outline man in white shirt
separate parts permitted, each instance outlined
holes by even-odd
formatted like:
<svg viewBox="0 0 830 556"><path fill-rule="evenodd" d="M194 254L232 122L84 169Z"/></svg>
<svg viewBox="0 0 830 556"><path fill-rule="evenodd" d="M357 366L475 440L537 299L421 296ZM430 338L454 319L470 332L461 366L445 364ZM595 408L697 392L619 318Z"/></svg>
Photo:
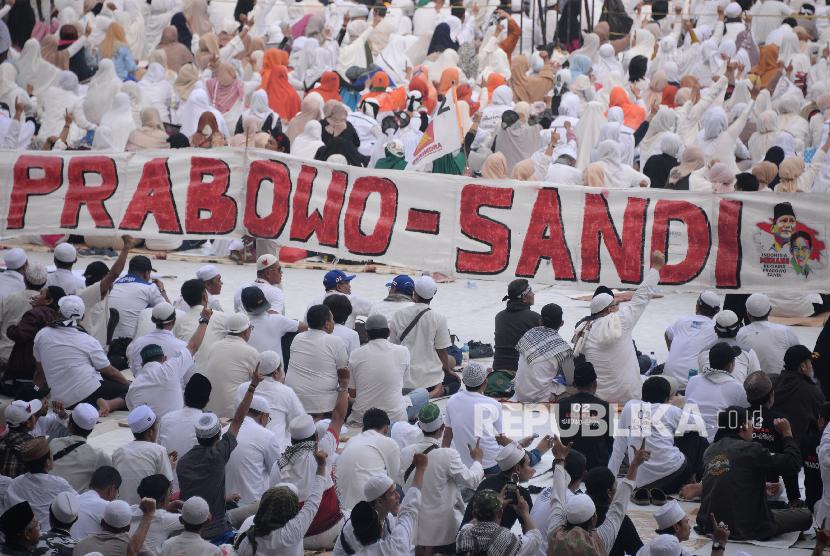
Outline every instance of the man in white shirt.
<svg viewBox="0 0 830 556"><path fill-rule="evenodd" d="M221 556L222 552L218 547L202 539L200 533L203 527L208 521L210 517L209 507L206 501L198 496L193 496L183 503L180 519L184 530L180 535L172 537L164 541L161 552L161 556L176 556L180 554L188 554L208 556Z"/></svg>
<svg viewBox="0 0 830 556"><path fill-rule="evenodd" d="M54 254L54 261L56 268L55 272L50 273L47 280L47 285L52 286L57 286L63 288L66 295L75 295L77 291L86 287L85 279L73 272L72 268L77 260L77 252L74 246L69 243L61 243L55 247Z"/></svg>
<svg viewBox="0 0 830 556"><path fill-rule="evenodd" d="M466 389L453 394L447 402L444 417L446 428L443 435L442 447L454 447L459 454L463 463L467 466L472 465L473 460L464 450L467 445L472 445L478 442L483 451L482 465L486 474L495 474L500 472L496 459L500 449L496 436L502 433L502 408L498 401L483 394L487 381L487 370L477 362L469 362L462 372L462 381Z"/></svg>
<svg viewBox="0 0 830 556"><path fill-rule="evenodd" d="M82 402L96 405L102 417L113 411L126 408L124 399L129 383L118 370L111 365L99 342L84 331L78 324L85 314L85 305L79 296L65 296L58 302L62 320L42 329L35 336L33 353L38 365L35 374L35 384L41 384L44 379L50 386L54 398L69 409Z"/></svg>
<svg viewBox="0 0 830 556"><path fill-rule="evenodd" d="M113 466L100 466L91 476L89 489L78 497L79 511L78 519L73 525L70 532L73 538L80 540L94 534L102 532L101 523L106 505L110 502L117 499L122 480L118 471Z"/></svg>
<svg viewBox="0 0 830 556"><path fill-rule="evenodd" d="M141 351L148 345L155 344L162 348L164 355L169 358L175 355L187 347L187 341L179 339L172 333L172 329L175 324L177 316L176 311L171 304L163 302L152 308L151 319L155 326L154 330L133 340L127 348L127 356L130 368L134 377L138 377L144 364L140 355Z"/></svg>
<svg viewBox="0 0 830 556"><path fill-rule="evenodd" d="M742 384L749 375L761 369L757 354L751 349L745 349L738 345L736 336L742 326L736 313L730 310L724 310L716 314L714 328L718 342L723 342L740 350L734 361L734 368L731 374L733 378ZM709 349L700 352L698 356L698 368L702 369L709 364Z"/></svg>
<svg viewBox="0 0 830 556"><path fill-rule="evenodd" d="M363 419L363 432L358 436L351 438L336 461L335 470L336 484L341 507L349 509L362 500L364 487L372 476L383 475L398 477L400 469L400 450L396 442L389 436L390 421L388 415L383 410L372 408L365 413Z"/></svg>
<svg viewBox="0 0 830 556"><path fill-rule="evenodd" d="M718 295L708 290L701 293L696 303L695 314L682 317L667 328L664 334L669 351L662 374L676 379L682 391L692 374L699 369L697 359L700 352L709 348L717 342L717 337L715 333L713 319L720 309L720 299Z"/></svg>
<svg viewBox="0 0 830 556"><path fill-rule="evenodd" d="M389 321L398 310L406 308L413 305L414 283L413 279L407 275L398 275L390 282L385 285L389 288L387 297L381 301L374 304L370 311L369 316L376 314L383 314Z"/></svg>
<svg viewBox="0 0 830 556"><path fill-rule="evenodd" d="M766 44L768 35L782 24L783 19L794 14L795 10L783 2L776 0L761 0L753 5L749 10L749 14L753 17L751 31L756 44L761 45Z"/></svg>
<svg viewBox="0 0 830 556"><path fill-rule="evenodd" d="M248 344L255 348L258 352L273 351L277 353L282 357L282 339L286 334L300 332L308 330L305 324L289 318L273 310L260 286L249 286L242 289L241 298L244 310L249 316L253 329Z"/></svg>
<svg viewBox="0 0 830 556"><path fill-rule="evenodd" d="M348 357L343 340L332 335L335 324L330 310L324 305L314 305L307 312L308 331L296 335L291 345L289 364L285 384L293 389L302 403L306 412L313 415L331 412L337 400L337 377L340 370L348 366Z"/></svg>
<svg viewBox="0 0 830 556"><path fill-rule="evenodd" d="M111 457L102 450L93 447L88 444L87 440L98 421L99 413L92 405L83 403L77 405L72 411L68 424L68 435L53 439L48 443L52 453L53 463L52 473L67 480L74 490L81 494L90 488L90 482L95 470L104 465L111 466Z"/></svg>
<svg viewBox="0 0 830 556"><path fill-rule="evenodd" d="M169 454L164 447L156 443L158 426L154 412L145 404L132 410L128 416L128 424L134 437L133 441L115 450L112 457L113 465L118 471L122 479L122 483L119 493L119 498L130 504L137 504L140 500L137 491L138 485L144 477L156 474L162 474L172 481L173 475L171 464L171 459L175 459L179 454L173 453Z"/></svg>
<svg viewBox="0 0 830 556"><path fill-rule="evenodd" d="M432 278L424 275L415 280L413 300L416 302L411 306L396 312L389 323L390 327L390 342L408 347L410 354L410 374L404 385L405 389L425 388L430 391L431 398L444 395L443 381L446 375L456 379L446 349L452 344L445 317L431 309L429 305L437 292L437 286Z"/></svg>
<svg viewBox="0 0 830 556"><path fill-rule="evenodd" d="M127 274L116 281L109 296L109 308L117 311L119 320L112 334L113 340L121 338L134 338L137 331L141 313L145 308L153 307L165 301L169 303L163 284L160 280L156 279L151 280L152 265L149 258L142 255L137 255L130 260Z"/></svg>
<svg viewBox="0 0 830 556"><path fill-rule="evenodd" d="M741 353L741 348L720 341L709 350L709 360L700 374L690 379L686 388L686 404L695 406L706 424L708 441L713 443L718 427L718 414L727 407L734 406L745 407L749 406L743 384L731 376L734 369L736 356Z"/></svg>
<svg viewBox="0 0 830 556"><path fill-rule="evenodd" d="M359 316L367 316L371 310L372 305L371 302L359 296L352 294L351 289L351 282L357 275L350 275L338 269L329 271L324 275L323 282L325 293L313 300L309 307L322 303L327 296L335 294L341 294L348 297L352 306L352 312L344 325L350 328L354 328L355 318Z"/></svg>
<svg viewBox="0 0 830 556"><path fill-rule="evenodd" d="M413 458L416 453L426 454L429 462L422 491L423 505L431 510L420 515L416 546L439 547L453 544L463 518L465 505L461 494L462 489L475 490L484 477L484 471L481 464L484 453L478 443L466 447L473 462L469 467L462 462L458 452L454 449L440 446L445 427L443 417L439 407L432 403L426 403L418 413L418 426L423 433L423 439L417 443L404 448L401 453L400 473L396 480L404 489L405 494L412 483L414 467Z"/></svg>
<svg viewBox="0 0 830 556"><path fill-rule="evenodd" d="M207 293L208 301L207 306L215 311L223 311L219 297L223 284L221 276L217 267L212 264L208 264L199 268L196 273L196 279L202 283ZM191 306L181 295L174 304L177 311L186 312Z"/></svg>
<svg viewBox="0 0 830 556"><path fill-rule="evenodd" d="M10 355L15 342L8 338L7 333L9 326L18 324L24 314L32 308L32 300L38 296L42 288L46 285L47 275L46 267L34 262L28 265L24 277L25 289L16 292L6 296L0 297L0 363L6 363Z"/></svg>
<svg viewBox="0 0 830 556"><path fill-rule="evenodd" d="M412 402L402 394L404 380L409 370L410 354L406 348L389 342L389 325L384 314L377 313L366 320L365 327L369 340L367 344L356 349L349 356L349 366L351 370L350 394L354 399L349 420L350 426L362 423L364 413L371 408L377 408L385 411L392 422L408 420L408 408Z"/></svg>
<svg viewBox="0 0 830 556"><path fill-rule="evenodd" d="M143 500L148 498L156 501L156 508L151 521L141 551L151 554L159 554L163 543L171 536L178 534L183 528L178 514L167 509L170 505L171 483L169 479L161 474L154 474L143 478L139 484L137 490L140 499ZM132 516L130 527L130 534L134 535L142 523L143 512L137 503L131 506Z"/></svg>
<svg viewBox="0 0 830 556"><path fill-rule="evenodd" d="M244 419L237 436L237 447L233 450L225 468L226 493L232 493L239 496L239 506L257 503L268 488L270 471L280 455L280 451L274 434L266 428L269 418L270 407L268 401L256 394L252 399L247 415Z"/></svg>
<svg viewBox="0 0 830 556"><path fill-rule="evenodd" d="M28 264L28 260L26 252L20 248L12 248L4 253L5 271L0 272L0 298L25 289L24 275Z"/></svg>
<svg viewBox="0 0 830 556"><path fill-rule="evenodd" d="M280 453L290 444L289 423L296 417L306 414L301 402L294 391L283 383L285 379L281 357L275 351L265 351L259 354L258 370L263 379L258 388L257 395L263 398L268 403L270 419L264 426L274 434L276 443ZM250 380L238 386L237 399L239 403L250 384Z"/></svg>
<svg viewBox="0 0 830 556"><path fill-rule="evenodd" d="M737 343L741 348L754 350L757 355L761 370L769 374L779 375L784 365L784 354L789 347L800 344L798 339L789 327L767 321L772 306L768 297L762 293L756 293L749 296L746 301L746 307L747 317L750 323L739 330L736 337Z"/></svg>
<svg viewBox="0 0 830 556"><path fill-rule="evenodd" d="M521 336L515 347L519 355L515 383L515 399L521 402L545 403L555 401L557 396L564 392L563 382L572 383L574 366L573 351L568 343L560 336L558 331L564 323L562 316L563 312L559 305L551 303L544 306L541 312L542 325L531 328ZM563 383L557 383L556 378L561 375Z"/></svg>
<svg viewBox="0 0 830 556"><path fill-rule="evenodd" d="M270 305L270 309L281 314L285 314L285 302L284 295L281 284L282 282L282 269L278 258L272 254L266 254L259 257L256 262L257 270L257 278L251 283L241 285L234 294L234 308L236 312L241 312L245 310L241 299L241 294L243 289L250 286L256 286L260 288L268 301Z"/></svg>
<svg viewBox="0 0 830 556"><path fill-rule="evenodd" d="M197 444L195 425L202 413L209 400L212 388L209 380L203 375L199 373L193 373L184 390L184 408L169 412L160 419L158 441L170 453L184 454Z"/></svg>
<svg viewBox="0 0 830 556"><path fill-rule="evenodd" d="M258 361L259 352L247 343L252 333L252 327L249 319L245 313L235 313L226 318L226 336L212 346L206 363L202 369L205 376L210 380L212 387L211 398L206 408L220 417L228 418L233 416L236 408L236 393L239 385L250 379Z"/></svg>
<svg viewBox="0 0 830 556"><path fill-rule="evenodd" d="M351 303L347 296L340 294L332 294L325 297L323 304L329 308L332 313L335 325L332 335L342 339L346 347L347 355L360 346L360 338L358 333L352 328L347 326L346 324L353 311Z"/></svg>

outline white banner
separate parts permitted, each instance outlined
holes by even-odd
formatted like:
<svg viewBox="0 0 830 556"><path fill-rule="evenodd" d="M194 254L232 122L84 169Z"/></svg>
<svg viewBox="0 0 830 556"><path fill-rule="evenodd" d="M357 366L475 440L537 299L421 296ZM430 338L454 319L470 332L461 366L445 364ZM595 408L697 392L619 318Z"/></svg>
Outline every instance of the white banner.
<svg viewBox="0 0 830 556"><path fill-rule="evenodd" d="M405 171L383 171L305 161L263 150L190 149L113 154L90 153L0 152L0 220L3 235L70 233L86 235L119 235L126 232L141 238L233 238L245 235L276 239L279 243L332 254L348 260L370 260L448 274L506 280L525 276L537 283L605 284L613 288L640 283L653 249L666 251L668 263L661 274L663 286L679 289L713 288L737 291L830 291L827 244L830 198L811 194L740 193L719 195L645 189L614 190L510 181L496 181Z"/></svg>

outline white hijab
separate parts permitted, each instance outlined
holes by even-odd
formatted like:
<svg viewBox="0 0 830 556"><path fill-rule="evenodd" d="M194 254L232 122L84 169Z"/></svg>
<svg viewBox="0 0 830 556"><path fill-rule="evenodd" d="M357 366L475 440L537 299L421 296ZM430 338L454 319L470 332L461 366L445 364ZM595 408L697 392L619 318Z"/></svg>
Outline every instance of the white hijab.
<svg viewBox="0 0 830 556"><path fill-rule="evenodd" d="M121 89L121 82L117 76L113 62L110 58L105 58L100 61L96 74L91 78L83 103L84 113L88 121L98 125L103 114L111 108L115 96Z"/></svg>
<svg viewBox="0 0 830 556"><path fill-rule="evenodd" d="M93 150L112 152L124 152L130 133L137 128L132 114L130 97L124 92L115 95L111 109L102 116L101 121L95 132L92 146Z"/></svg>
<svg viewBox="0 0 830 556"><path fill-rule="evenodd" d="M37 39L31 38L25 42L16 63L18 71L17 82L25 90L28 84L32 86L34 95L38 95L55 82L59 71L57 67L46 61L41 56L41 49L40 44Z"/></svg>
<svg viewBox="0 0 830 556"><path fill-rule="evenodd" d="M316 120L311 120L306 123L303 131L294 140L291 145L290 154L297 157L306 159L313 160L318 149L324 145L321 138L322 130L320 122Z"/></svg>
<svg viewBox="0 0 830 556"><path fill-rule="evenodd" d="M577 169L584 170L591 162L591 155L594 145L598 142L602 127L606 122L603 106L599 101L592 101L587 104L574 131L577 137Z"/></svg>
<svg viewBox="0 0 830 556"><path fill-rule="evenodd" d="M272 128L279 120L279 115L274 112L271 109L268 103L268 95L265 90L259 89L252 94L249 108L242 114L243 119L249 117L255 118L260 121L260 126L267 119L269 115L273 115L272 122Z"/></svg>
<svg viewBox="0 0 830 556"><path fill-rule="evenodd" d="M181 125L180 132L189 138L196 132L199 119L204 112L212 112L215 117L221 133L228 139L228 129L222 114L210 105L209 98L207 92L201 88L197 88L192 91L187 100L179 109L178 118Z"/></svg>

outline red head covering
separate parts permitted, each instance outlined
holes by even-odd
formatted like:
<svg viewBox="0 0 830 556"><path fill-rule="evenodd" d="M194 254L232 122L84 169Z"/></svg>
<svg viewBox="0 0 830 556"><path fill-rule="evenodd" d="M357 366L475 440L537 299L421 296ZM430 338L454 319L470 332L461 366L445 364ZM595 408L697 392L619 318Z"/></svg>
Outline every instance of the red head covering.
<svg viewBox="0 0 830 556"><path fill-rule="evenodd" d="M488 93L487 99L490 100L495 89L502 85L508 85L507 80L500 74L493 72L488 75L486 84Z"/></svg>
<svg viewBox="0 0 830 556"><path fill-rule="evenodd" d="M340 79L337 73L333 71L325 71L320 78L320 85L311 91L320 94L324 101L333 100L341 101L341 97L339 93L340 89Z"/></svg>
<svg viewBox="0 0 830 556"><path fill-rule="evenodd" d="M267 92L269 99L269 105L271 109L278 113L283 120L287 121L294 117L299 111L301 102L297 93L288 82L288 71L286 67L281 65L266 68L265 64L263 64L263 78L261 88Z"/></svg>
<svg viewBox="0 0 830 556"><path fill-rule="evenodd" d="M430 114L435 108L436 104L436 100L430 97L429 92L429 88L426 81L421 76L411 78L409 85L409 90L416 90L420 92L422 96L422 103L426 108Z"/></svg>
<svg viewBox="0 0 830 556"><path fill-rule="evenodd" d="M468 105L470 109L469 115L471 116L477 112L480 107L480 103L474 102L472 100L472 87L468 83L464 83L457 88L456 94L458 100L464 100Z"/></svg>
<svg viewBox="0 0 830 556"><path fill-rule="evenodd" d="M390 85L390 80L387 74L383 71L379 71L374 74L371 80L370 90L374 92L385 92Z"/></svg>
<svg viewBox="0 0 830 556"><path fill-rule="evenodd" d="M449 89L450 90L453 85L458 85L459 81L459 70L455 67L450 67L443 70L437 89L438 94L445 95Z"/></svg>
<svg viewBox="0 0 830 556"><path fill-rule="evenodd" d="M644 120L646 116L644 108L637 104L630 102L628 95L624 89L620 87L614 87L611 91L610 95L609 106L612 107L618 106L623 110L624 118L624 125L633 130L637 130Z"/></svg>

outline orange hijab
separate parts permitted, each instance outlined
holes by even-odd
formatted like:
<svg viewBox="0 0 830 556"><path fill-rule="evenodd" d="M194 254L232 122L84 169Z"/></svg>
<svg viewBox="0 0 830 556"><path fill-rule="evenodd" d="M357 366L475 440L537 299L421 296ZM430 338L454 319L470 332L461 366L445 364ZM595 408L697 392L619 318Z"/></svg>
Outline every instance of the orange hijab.
<svg viewBox="0 0 830 556"><path fill-rule="evenodd" d="M410 90L416 90L420 92L422 96L421 104L427 109L427 112L431 114L435 108L437 103L435 99L431 98L429 94L429 88L423 77L414 77L410 80L409 87Z"/></svg>
<svg viewBox="0 0 830 556"><path fill-rule="evenodd" d="M757 65L753 66L750 73L757 76L757 86L761 89L769 87L774 79L777 75L779 70L778 62L779 54L779 46L772 44L761 46L759 61Z"/></svg>
<svg viewBox="0 0 830 556"><path fill-rule="evenodd" d="M454 85L458 85L459 81L459 69L455 67L450 67L443 70L437 89L438 95L446 95L447 91Z"/></svg>
<svg viewBox="0 0 830 556"><path fill-rule="evenodd" d="M332 71L325 71L320 78L320 85L311 91L318 93L323 98L324 102L331 100L341 101L341 97L339 93L340 87L340 79L336 72Z"/></svg>
<svg viewBox="0 0 830 556"><path fill-rule="evenodd" d="M467 102L469 109L469 115L472 116L477 112L480 107L480 103L472 101L472 87L468 83L464 83L457 88L457 99Z"/></svg>
<svg viewBox="0 0 830 556"><path fill-rule="evenodd" d="M488 93L487 98L487 102L489 103L493 93L497 87L504 85L508 85L507 81L503 75L493 72L488 75L486 83Z"/></svg>
<svg viewBox="0 0 830 556"><path fill-rule="evenodd" d="M287 121L294 117L299 111L301 102L297 93L288 82L288 71L286 67L282 65L271 67L263 64L262 81L261 87L268 95L269 102L269 107L279 114L280 118Z"/></svg>
<svg viewBox="0 0 830 556"><path fill-rule="evenodd" d="M624 125L633 130L637 130L644 120L646 116L644 108L637 104L630 102L628 95L622 87L615 87L611 90L609 102L609 107L619 106L623 111L624 117Z"/></svg>

